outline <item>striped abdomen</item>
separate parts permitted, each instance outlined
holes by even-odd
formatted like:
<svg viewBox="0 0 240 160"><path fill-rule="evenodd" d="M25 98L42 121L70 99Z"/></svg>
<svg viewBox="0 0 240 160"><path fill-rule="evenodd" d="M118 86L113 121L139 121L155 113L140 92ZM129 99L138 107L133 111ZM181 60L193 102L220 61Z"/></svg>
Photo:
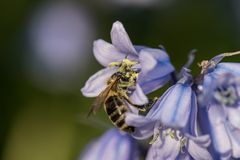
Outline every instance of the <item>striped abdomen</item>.
<svg viewBox="0 0 240 160"><path fill-rule="evenodd" d="M118 96L113 95L108 97L105 102L105 110L113 124L120 129L126 132L134 132L134 127L130 126L128 126L125 122L125 114L128 110L127 106L122 101Z"/></svg>

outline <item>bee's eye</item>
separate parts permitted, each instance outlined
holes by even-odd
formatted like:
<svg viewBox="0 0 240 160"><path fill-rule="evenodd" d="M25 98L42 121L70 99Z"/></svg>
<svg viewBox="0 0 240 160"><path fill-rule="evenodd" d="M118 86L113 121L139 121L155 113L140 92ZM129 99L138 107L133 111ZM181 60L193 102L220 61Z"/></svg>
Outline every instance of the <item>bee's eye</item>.
<svg viewBox="0 0 240 160"><path fill-rule="evenodd" d="M130 79L126 77L122 77L121 80L124 81L128 81Z"/></svg>
<svg viewBox="0 0 240 160"><path fill-rule="evenodd" d="M127 87L122 87L123 90L127 90Z"/></svg>

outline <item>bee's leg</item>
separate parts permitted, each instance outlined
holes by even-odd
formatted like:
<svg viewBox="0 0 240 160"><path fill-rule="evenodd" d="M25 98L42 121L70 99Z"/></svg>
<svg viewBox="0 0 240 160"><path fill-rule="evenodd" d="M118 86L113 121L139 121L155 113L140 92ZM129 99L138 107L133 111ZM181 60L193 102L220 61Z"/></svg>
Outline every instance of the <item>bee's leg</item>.
<svg viewBox="0 0 240 160"><path fill-rule="evenodd" d="M121 88L128 87L136 86L134 85L137 84L133 81L131 82L122 82L117 85Z"/></svg>
<svg viewBox="0 0 240 160"><path fill-rule="evenodd" d="M136 108L141 111L145 112L147 110L143 107L146 105L137 105L132 103L129 99L129 98L122 97L128 102L126 103L128 103L132 106Z"/></svg>
<svg viewBox="0 0 240 160"><path fill-rule="evenodd" d="M116 67L120 66L121 62L111 62L109 65L109 67Z"/></svg>
<svg viewBox="0 0 240 160"><path fill-rule="evenodd" d="M155 98L150 98L148 103L144 105L143 105L146 111L150 109L151 109L158 99L157 97L153 97Z"/></svg>
<svg viewBox="0 0 240 160"><path fill-rule="evenodd" d="M143 105L138 105L134 104L128 99L126 99L128 103L132 105L132 106L136 108L140 111L145 112L149 109L155 104L158 99L159 98L155 97L151 99L149 99L149 102L147 104Z"/></svg>
<svg viewBox="0 0 240 160"><path fill-rule="evenodd" d="M131 104L132 106L136 108L140 111L142 112L146 112L147 110L146 105L141 105Z"/></svg>
<svg viewBox="0 0 240 160"><path fill-rule="evenodd" d="M146 105L147 110L148 109L152 108L155 103L157 102L158 98L159 97L156 97L149 99L149 103L147 104Z"/></svg>
<svg viewBox="0 0 240 160"><path fill-rule="evenodd" d="M125 99L129 99L127 89L126 91L127 87L124 87L120 86L122 87L118 86L117 89L118 94Z"/></svg>

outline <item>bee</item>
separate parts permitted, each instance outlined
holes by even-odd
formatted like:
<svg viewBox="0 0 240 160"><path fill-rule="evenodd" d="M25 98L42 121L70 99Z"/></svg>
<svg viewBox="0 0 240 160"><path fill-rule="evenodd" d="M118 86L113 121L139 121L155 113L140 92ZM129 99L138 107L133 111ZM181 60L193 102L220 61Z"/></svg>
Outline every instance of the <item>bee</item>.
<svg viewBox="0 0 240 160"><path fill-rule="evenodd" d="M139 72L131 67L136 64L138 63L125 58L120 62L114 62L109 66L115 66L119 67L116 73L114 73L108 81L107 84L108 84L105 90L101 92L97 98L96 98L88 115L89 115L96 112L101 106L104 106L104 109L112 123L118 128L123 131L131 133L134 132L134 127L126 124L125 121L126 114L125 113L129 111L129 109L127 103L128 103L137 108L140 110L144 110L143 106L136 105L132 104L128 97L129 91L130 93L130 88L134 88L136 84L137 77Z"/></svg>

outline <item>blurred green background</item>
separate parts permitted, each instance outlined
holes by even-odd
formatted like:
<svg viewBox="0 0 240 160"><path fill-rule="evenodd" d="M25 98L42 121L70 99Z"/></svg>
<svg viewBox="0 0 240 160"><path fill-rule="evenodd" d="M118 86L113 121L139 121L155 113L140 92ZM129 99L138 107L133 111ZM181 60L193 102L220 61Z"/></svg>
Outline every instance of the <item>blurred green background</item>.
<svg viewBox="0 0 240 160"><path fill-rule="evenodd" d="M179 69L186 61L188 53L193 48L198 49L196 60L193 66L193 73L197 75L198 69L196 63L204 59L208 59L219 53L239 50L240 36L240 2L236 0L202 0L197 1L183 0L179 1L175 0L96 0L60 1L2 0L0 6L1 22L1 52L0 56L1 84L0 131L0 159L7 160L76 160L87 143L98 136L111 126L104 112L100 111L97 115L87 120L86 116L93 99L83 97L80 91L88 77L101 68L94 58L92 52L92 41L100 38L110 42L109 33L113 22L117 20L122 22L134 44L143 44L152 47L156 47L160 44L164 45L170 55L172 63ZM239 57L225 59L227 60L240 61ZM161 91L154 93L159 96Z"/></svg>

